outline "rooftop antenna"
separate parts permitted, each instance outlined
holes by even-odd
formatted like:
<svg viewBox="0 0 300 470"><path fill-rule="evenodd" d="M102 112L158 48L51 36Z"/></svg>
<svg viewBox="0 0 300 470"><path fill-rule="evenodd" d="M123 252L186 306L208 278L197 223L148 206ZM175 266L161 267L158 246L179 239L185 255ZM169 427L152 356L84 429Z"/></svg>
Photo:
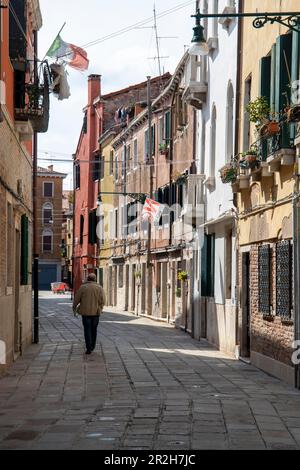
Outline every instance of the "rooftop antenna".
<svg viewBox="0 0 300 470"><path fill-rule="evenodd" d="M159 76L162 76L161 63L160 49L158 33L157 25L156 6L154 2L153 14L154 12L154 27L156 39L157 51L157 56L159 71Z"/></svg>

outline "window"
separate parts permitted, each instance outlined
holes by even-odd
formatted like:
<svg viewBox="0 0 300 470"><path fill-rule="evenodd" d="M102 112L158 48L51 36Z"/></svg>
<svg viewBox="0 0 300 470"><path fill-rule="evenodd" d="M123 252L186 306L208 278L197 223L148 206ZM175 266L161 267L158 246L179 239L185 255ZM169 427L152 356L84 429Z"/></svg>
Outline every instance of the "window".
<svg viewBox="0 0 300 470"><path fill-rule="evenodd" d="M164 134L164 118L162 117L160 117L159 122L159 144L162 145L164 144L165 135Z"/></svg>
<svg viewBox="0 0 300 470"><path fill-rule="evenodd" d="M44 184L43 193L44 197L53 198L54 192L54 184L51 182L44 182Z"/></svg>
<svg viewBox="0 0 300 470"><path fill-rule="evenodd" d="M119 177L119 166L118 155L116 155L115 160L115 180L118 181Z"/></svg>
<svg viewBox="0 0 300 470"><path fill-rule="evenodd" d="M97 155L94 155L93 169L92 176L93 181L98 181L100 178L101 180L101 174L102 164L101 157L99 154L95 154Z"/></svg>
<svg viewBox="0 0 300 470"><path fill-rule="evenodd" d="M115 229L115 233L114 235L116 239L119 237L119 216L118 211L119 213L118 209L115 209L115 221L114 225Z"/></svg>
<svg viewBox="0 0 300 470"><path fill-rule="evenodd" d="M250 76L246 81L245 84L244 105L244 115L243 136L243 149L245 152L249 149L250 145L250 124L249 115L247 111L246 110L247 106L251 100L251 88L252 80Z"/></svg>
<svg viewBox="0 0 300 470"><path fill-rule="evenodd" d="M128 231L127 229L128 234L135 234L137 231L137 203L135 202L133 202L127 205L127 221Z"/></svg>
<svg viewBox="0 0 300 470"><path fill-rule="evenodd" d="M88 122L87 116L87 112L86 111L84 117L83 121L83 125L82 132L85 134L87 134Z"/></svg>
<svg viewBox="0 0 300 470"><path fill-rule="evenodd" d="M114 167L114 153L112 150L110 153L110 164L109 173L111 177L113 175Z"/></svg>
<svg viewBox="0 0 300 470"><path fill-rule="evenodd" d="M231 81L228 85L227 94L227 98L226 121L226 162L230 162L233 157L234 151L234 92L233 87Z"/></svg>
<svg viewBox="0 0 300 470"><path fill-rule="evenodd" d="M164 125L165 133L165 144L169 146L170 142L171 134L171 114L169 110L165 115L165 121Z"/></svg>
<svg viewBox="0 0 300 470"><path fill-rule="evenodd" d="M7 231L6 235L7 239L7 243L6 247L7 253L7 287L9 287L13 286L13 272L11 260L13 259L13 240L14 236L13 217L13 211L12 204L8 203L7 204Z"/></svg>
<svg viewBox="0 0 300 470"><path fill-rule="evenodd" d="M148 128L145 132L144 143L144 157L145 161L148 161L150 156L149 153L150 152L149 147L149 130Z"/></svg>
<svg viewBox="0 0 300 470"><path fill-rule="evenodd" d="M127 147L126 154L126 158L127 164L126 171L130 171L132 165L131 158L131 145L128 145Z"/></svg>
<svg viewBox="0 0 300 470"><path fill-rule="evenodd" d="M210 177L215 177L215 173L216 155L216 117L217 119L216 113L216 109L215 105L213 105L211 119L211 126L210 133L211 131L210 138L210 167L209 171Z"/></svg>
<svg viewBox="0 0 300 470"><path fill-rule="evenodd" d="M43 225L47 225L53 223L53 208L52 204L48 203L45 203L42 210L43 214L42 215L43 221Z"/></svg>
<svg viewBox="0 0 300 470"><path fill-rule="evenodd" d="M292 304L292 277L293 261L292 246L289 240L285 240L277 243L276 246L276 315L280 316L284 318L291 318Z"/></svg>
<svg viewBox="0 0 300 470"><path fill-rule="evenodd" d="M28 285L29 273L29 268L28 270L29 262L29 221L27 216L23 215L21 218L21 261L20 284L23 285Z"/></svg>
<svg viewBox="0 0 300 470"><path fill-rule="evenodd" d="M99 229L97 230L99 238L99 242L101 246L103 246L105 242L105 220L104 216L101 216L99 220Z"/></svg>
<svg viewBox="0 0 300 470"><path fill-rule="evenodd" d="M124 144L122 152L122 178L124 179L126 172L126 156L127 158L126 151L126 147Z"/></svg>
<svg viewBox="0 0 300 470"><path fill-rule="evenodd" d="M134 168L137 168L138 164L138 142L136 138L134 141L134 157L133 155L134 163Z"/></svg>
<svg viewBox="0 0 300 470"><path fill-rule="evenodd" d="M119 288L123 288L124 282L124 265L120 265L119 267L118 286Z"/></svg>
<svg viewBox="0 0 300 470"><path fill-rule="evenodd" d="M110 210L109 215L109 230L110 240L113 240L115 236L114 216L114 211L112 210Z"/></svg>
<svg viewBox="0 0 300 470"><path fill-rule="evenodd" d="M44 231L43 232L42 239L43 249L43 253L52 253L53 249L53 234L52 230L46 230Z"/></svg>
<svg viewBox="0 0 300 470"><path fill-rule="evenodd" d="M270 311L271 287L271 275L270 260L271 262L270 253L270 245L263 245L259 247L258 254L258 269L259 301L259 310L262 314L266 315L270 315Z"/></svg>
<svg viewBox="0 0 300 470"><path fill-rule="evenodd" d="M93 245L97 243L97 212L98 211L94 210L89 213L89 234L88 241L89 239L89 244Z"/></svg>
<svg viewBox="0 0 300 470"><path fill-rule="evenodd" d="M77 163L75 165L75 190L80 189L80 182L81 184L80 177L80 165L81 164Z"/></svg>
<svg viewBox="0 0 300 470"><path fill-rule="evenodd" d="M204 235L204 241L201 254L202 254L201 269L201 293L202 297L214 297L214 286L215 264L215 235L214 234L210 235Z"/></svg>
<svg viewBox="0 0 300 470"><path fill-rule="evenodd" d="M80 243L81 247L83 245L84 229L84 217L82 214L80 217Z"/></svg>

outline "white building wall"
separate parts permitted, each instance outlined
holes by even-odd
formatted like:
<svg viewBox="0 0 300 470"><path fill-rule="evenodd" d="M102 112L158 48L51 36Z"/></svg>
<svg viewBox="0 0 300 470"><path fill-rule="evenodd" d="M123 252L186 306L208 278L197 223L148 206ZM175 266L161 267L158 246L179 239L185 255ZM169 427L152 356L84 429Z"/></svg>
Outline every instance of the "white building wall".
<svg viewBox="0 0 300 470"><path fill-rule="evenodd" d="M228 27L217 22L213 19L208 19L204 24L207 30L207 40L211 50L209 56L202 59L201 76L205 78L208 85L207 100L199 114L199 133L198 154L200 158L198 169L199 173L205 172L206 180L203 193L205 205L205 222L214 220L229 212L233 209L233 196L230 184L222 184L219 172L220 168L230 161L230 156L227 155L228 143L228 110L228 87L231 83L234 96L233 102L232 137L232 158L234 154L234 133L236 98L238 24L236 19L232 19ZM201 327L200 336L205 336L221 349L231 353L235 352L236 333L234 315L235 317L236 253L235 233L233 228L232 250L231 299L226 299L225 279L226 275L225 263L229 261L226 258L226 230L228 230L228 219L225 224L221 223L209 227L209 233L215 233L215 297L207 302L200 300L200 321ZM228 6L232 12L234 7L238 10L238 1L218 0L201 1L203 11L222 13ZM215 163L212 162L213 146L212 134L213 130L213 109L215 109ZM203 240L204 230L199 230L199 241ZM199 267L201 273L201 262Z"/></svg>

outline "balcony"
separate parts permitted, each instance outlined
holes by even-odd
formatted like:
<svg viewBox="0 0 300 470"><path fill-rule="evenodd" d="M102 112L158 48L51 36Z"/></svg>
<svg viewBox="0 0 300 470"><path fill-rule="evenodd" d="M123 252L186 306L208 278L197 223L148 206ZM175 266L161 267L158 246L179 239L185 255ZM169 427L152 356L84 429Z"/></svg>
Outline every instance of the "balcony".
<svg viewBox="0 0 300 470"><path fill-rule="evenodd" d="M188 104L199 110L201 110L206 101L208 89L208 87L206 83L194 81L190 81L184 91L183 96L183 100Z"/></svg>
<svg viewBox="0 0 300 470"><path fill-rule="evenodd" d="M50 110L49 87L51 77L47 66L43 66L43 82L35 83L22 83L21 86L19 81L15 94L15 112L16 130L19 132L21 141L30 140L32 132L43 133L47 132L49 123L49 108Z"/></svg>

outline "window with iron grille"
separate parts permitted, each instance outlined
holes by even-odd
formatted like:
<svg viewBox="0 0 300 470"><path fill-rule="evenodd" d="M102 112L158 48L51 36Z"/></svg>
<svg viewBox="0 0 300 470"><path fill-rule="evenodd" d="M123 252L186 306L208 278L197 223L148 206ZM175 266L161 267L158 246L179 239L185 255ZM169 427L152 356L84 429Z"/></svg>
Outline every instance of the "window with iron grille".
<svg viewBox="0 0 300 470"><path fill-rule="evenodd" d="M292 263L293 265L292 246L289 240L285 240L277 243L276 246L276 315L286 318L291 318L292 304Z"/></svg>
<svg viewBox="0 0 300 470"><path fill-rule="evenodd" d="M271 311L270 307L270 297L271 299L270 292L270 275L271 271L270 266L270 245L263 245L259 247L258 256L258 271L259 280L258 278L259 298L259 310L262 314L266 315L270 315Z"/></svg>

